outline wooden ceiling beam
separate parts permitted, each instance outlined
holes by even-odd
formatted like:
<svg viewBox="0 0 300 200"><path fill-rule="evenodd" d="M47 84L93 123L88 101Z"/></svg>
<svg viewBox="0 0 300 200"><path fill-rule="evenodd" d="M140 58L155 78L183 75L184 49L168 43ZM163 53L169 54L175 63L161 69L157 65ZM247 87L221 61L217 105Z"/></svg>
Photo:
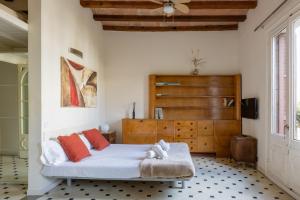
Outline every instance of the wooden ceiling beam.
<svg viewBox="0 0 300 200"><path fill-rule="evenodd" d="M80 0L80 2L83 7L94 8L107 8L128 9L155 9L161 7L161 5L154 3L150 1L138 1L134 0L130 1L105 1L97 0L99 1L91 0ZM257 4L257 1L250 0L238 1L232 1L228 0L220 1L209 1L206 0L202 1L193 1L189 3L185 4L188 5L190 9L251 9L256 8Z"/></svg>
<svg viewBox="0 0 300 200"><path fill-rule="evenodd" d="M162 15L160 16L150 16L146 15L142 16L136 15L94 15L94 19L97 21L127 21L148 22L174 22L172 21L179 22L241 22L246 20L246 15L236 15L230 16L232 15L228 15L220 16L222 15L212 16L206 16L208 15L202 16L182 16L166 17Z"/></svg>
<svg viewBox="0 0 300 200"><path fill-rule="evenodd" d="M238 30L238 24L233 24L235 25L215 25L195 26L174 26L160 27L140 26L117 26L105 25L103 26L103 30L112 31L117 31L146 32L157 32L176 31L223 31L234 30Z"/></svg>

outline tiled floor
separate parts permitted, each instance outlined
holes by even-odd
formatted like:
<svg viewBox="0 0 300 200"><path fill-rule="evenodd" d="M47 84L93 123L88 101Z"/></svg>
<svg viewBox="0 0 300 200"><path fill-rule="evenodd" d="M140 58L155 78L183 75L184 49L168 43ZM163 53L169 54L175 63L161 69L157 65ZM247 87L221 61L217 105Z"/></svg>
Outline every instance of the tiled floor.
<svg viewBox="0 0 300 200"><path fill-rule="evenodd" d="M0 156L0 200L8 199L11 200L19 200L26 196L27 186L27 177L28 163L27 159L19 159L18 157L10 156Z"/></svg>
<svg viewBox="0 0 300 200"><path fill-rule="evenodd" d="M26 159L21 159L15 156L0 156L0 185L1 183L12 184L27 184L28 168L28 160Z"/></svg>
<svg viewBox="0 0 300 200"><path fill-rule="evenodd" d="M230 200L234 199L241 200L251 200L255 199L268 200L274 199L289 200L293 199L261 174L252 168L239 166L226 159L217 159L205 157L193 157L197 170L196 176L188 183L186 189L173 188L170 183L156 182L136 182L114 181L74 181L72 187L67 187L65 183L59 185L57 188L41 197L39 200L64 199L68 200L83 199L107 199L105 200L114 199L122 200L128 199L132 200L151 199L158 199L187 200L185 199L208 200L212 199L219 200Z"/></svg>
<svg viewBox="0 0 300 200"><path fill-rule="evenodd" d="M21 184L17 185L1 184L0 185L0 199L3 200L7 199L10 200L19 200L25 197L26 196L27 186L28 185Z"/></svg>

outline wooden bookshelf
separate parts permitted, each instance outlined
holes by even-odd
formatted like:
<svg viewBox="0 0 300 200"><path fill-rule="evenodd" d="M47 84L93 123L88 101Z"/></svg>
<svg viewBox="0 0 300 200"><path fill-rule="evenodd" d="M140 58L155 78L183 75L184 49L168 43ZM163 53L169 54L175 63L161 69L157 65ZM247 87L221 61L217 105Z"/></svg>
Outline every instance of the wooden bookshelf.
<svg viewBox="0 0 300 200"><path fill-rule="evenodd" d="M241 120L241 107L240 109L241 101L241 81L240 75L228 75L202 76L180 75L150 75L149 80L149 119L155 119L155 108L162 108L163 112L163 119L192 120L200 119L225 120ZM235 102L231 105L227 105L231 101Z"/></svg>
<svg viewBox="0 0 300 200"><path fill-rule="evenodd" d="M123 143L130 144L152 144L162 139L168 142L183 142L188 144L191 152L198 153L215 153L217 157L226 157L230 155L230 141L233 136L241 134L241 79L240 75L227 75L201 76L179 75L149 75L149 119L123 119ZM162 117L158 117L155 112L159 109L162 113ZM235 103L229 105L230 101Z"/></svg>

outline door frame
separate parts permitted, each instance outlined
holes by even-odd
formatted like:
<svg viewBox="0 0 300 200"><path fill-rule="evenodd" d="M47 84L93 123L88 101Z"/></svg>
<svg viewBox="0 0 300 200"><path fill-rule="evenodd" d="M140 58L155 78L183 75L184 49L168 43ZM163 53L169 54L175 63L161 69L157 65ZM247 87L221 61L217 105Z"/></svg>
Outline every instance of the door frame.
<svg viewBox="0 0 300 200"><path fill-rule="evenodd" d="M28 69L27 65L25 65L21 64L23 65L18 65L18 98L19 116L19 140L18 144L19 148L19 157L22 158L27 158L28 156L28 134L30 133L24 134L23 131L23 122L22 117L23 119L22 101L23 99L22 82L25 77L26 73L28 76Z"/></svg>

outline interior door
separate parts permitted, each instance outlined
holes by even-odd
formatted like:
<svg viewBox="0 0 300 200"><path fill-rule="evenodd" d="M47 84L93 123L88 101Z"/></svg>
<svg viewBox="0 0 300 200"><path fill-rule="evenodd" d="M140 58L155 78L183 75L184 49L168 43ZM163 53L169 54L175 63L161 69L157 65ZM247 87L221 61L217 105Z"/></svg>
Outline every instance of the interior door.
<svg viewBox="0 0 300 200"><path fill-rule="evenodd" d="M289 117L290 109L289 98L290 94L289 67L289 45L288 24L285 24L275 31L272 35L272 55L271 86L271 103L270 107L271 128L271 132L269 140L268 172L278 181L286 185L288 182L288 156L289 132L290 122Z"/></svg>

